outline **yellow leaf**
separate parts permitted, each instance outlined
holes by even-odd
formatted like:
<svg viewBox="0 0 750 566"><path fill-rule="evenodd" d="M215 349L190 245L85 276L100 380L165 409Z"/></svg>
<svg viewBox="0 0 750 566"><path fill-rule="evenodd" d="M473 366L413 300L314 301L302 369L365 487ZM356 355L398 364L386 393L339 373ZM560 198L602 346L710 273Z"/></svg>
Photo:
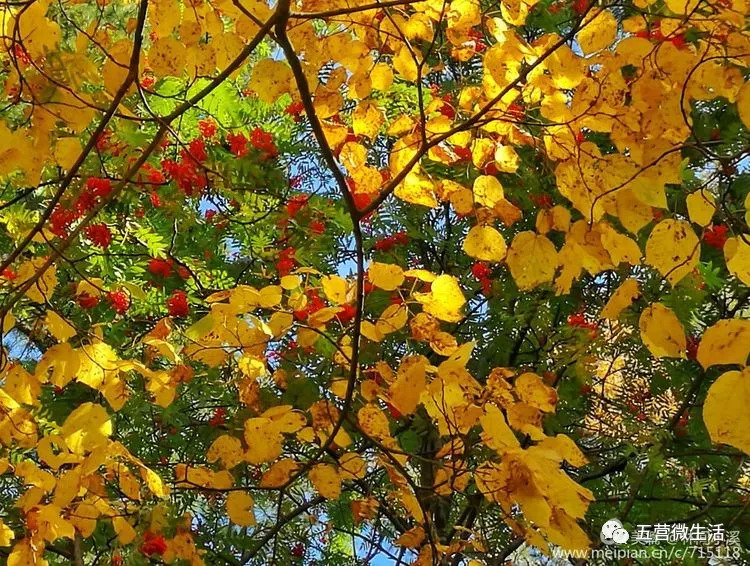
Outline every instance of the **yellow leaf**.
<svg viewBox="0 0 750 566"><path fill-rule="evenodd" d="M412 172L411 171L395 189L394 194L397 198L410 203L433 208L437 207L437 200L433 191L433 183L427 178Z"/></svg>
<svg viewBox="0 0 750 566"><path fill-rule="evenodd" d="M393 82L393 73L390 67L385 63L376 63L370 74L370 78L372 83L372 88L382 91L389 91Z"/></svg>
<svg viewBox="0 0 750 566"><path fill-rule="evenodd" d="M16 543L7 558L7 566L47 566L50 564L43 558L44 550L44 546L39 544L39 542L27 537L20 540Z"/></svg>
<svg viewBox="0 0 750 566"><path fill-rule="evenodd" d="M750 351L750 320L732 319L724 319L717 322L705 331L698 348L697 359L704 369L717 365L737 364L742 366L746 365Z"/></svg>
<svg viewBox="0 0 750 566"><path fill-rule="evenodd" d="M422 356L411 356L403 359L398 372L397 378L391 385L389 389L390 403L403 415L410 415L416 410L421 394L425 388L426 382L426 367L428 364L428 360Z"/></svg>
<svg viewBox="0 0 750 566"><path fill-rule="evenodd" d="M392 59L393 67L406 81L414 82L418 77L418 73L417 62L408 48L404 44Z"/></svg>
<svg viewBox="0 0 750 566"><path fill-rule="evenodd" d="M255 516L253 511L254 501L251 495L244 491L231 491L227 497L226 504L227 515L232 523L242 527L252 526L255 525Z"/></svg>
<svg viewBox="0 0 750 566"><path fill-rule="evenodd" d="M392 291L396 289L403 283L405 276L402 268L397 265L386 264L372 261L368 269L368 279L378 288L388 291Z"/></svg>
<svg viewBox="0 0 750 566"><path fill-rule="evenodd" d="M73 453L80 454L91 451L107 443L109 437L112 433L112 425L108 413L102 406L89 402L85 402L80 405L69 414L61 428L61 433L67 446Z"/></svg>
<svg viewBox="0 0 750 566"><path fill-rule="evenodd" d="M750 234L743 234L728 239L723 248L726 263L728 271L746 285L750 285Z"/></svg>
<svg viewBox="0 0 750 566"><path fill-rule="evenodd" d="M710 222L716 210L715 199L711 193L704 189L700 189L689 194L686 198L686 202L689 216L691 221L701 226L707 226Z"/></svg>
<svg viewBox="0 0 750 566"><path fill-rule="evenodd" d="M538 235L530 231L525 231L516 235L508 250L506 260L512 276L520 290L529 290L541 284L552 281L558 263L557 252L553 243L543 235Z"/></svg>
<svg viewBox="0 0 750 566"><path fill-rule="evenodd" d="M80 141L75 137L66 137L57 140L54 151L55 162L64 170L69 170L73 165L81 154L82 148Z"/></svg>
<svg viewBox="0 0 750 566"><path fill-rule="evenodd" d="M340 474L343 480L349 480L364 479L367 472L367 465L363 458L356 452L349 452L344 454L340 457L338 462L340 470Z"/></svg>
<svg viewBox="0 0 750 566"><path fill-rule="evenodd" d="M600 317L612 320L616 320L624 309L630 306L633 302L640 294L637 280L630 278L621 284L615 292L611 296L604 307L601 312Z"/></svg>
<svg viewBox="0 0 750 566"><path fill-rule="evenodd" d="M119 542L120 544L125 545L129 544L136 538L137 534L135 530L125 518L120 516L114 516L112 519L112 523Z"/></svg>
<svg viewBox="0 0 750 566"><path fill-rule="evenodd" d="M448 322L459 322L463 317L461 310L466 301L456 278L446 274L438 276L432 283L430 293L419 294L415 294L415 298L422 304L425 311L439 319Z"/></svg>
<svg viewBox="0 0 750 566"><path fill-rule="evenodd" d="M261 100L269 104L273 103L283 94L289 92L294 80L291 70L286 64L278 60L268 58L257 62L254 66L248 86L251 89L258 95Z"/></svg>
<svg viewBox="0 0 750 566"><path fill-rule="evenodd" d="M319 494L328 499L338 499L341 493L341 477L338 471L332 466L328 464L316 464L310 471L308 475L309 479Z"/></svg>
<svg viewBox="0 0 750 566"><path fill-rule="evenodd" d="M330 276L326 276L321 279L321 283L324 292L329 301L335 305L347 303L347 281L344 279L336 275L332 275Z"/></svg>
<svg viewBox="0 0 750 566"><path fill-rule="evenodd" d="M481 175L475 179L473 186L474 201L489 208L493 208L499 203L505 199L503 188L498 179L493 176Z"/></svg>
<svg viewBox="0 0 750 566"><path fill-rule="evenodd" d="M513 147L508 145L498 145L495 150L494 157L495 163L499 171L509 173L514 173L518 168L520 161L520 159Z"/></svg>
<svg viewBox="0 0 750 566"><path fill-rule="evenodd" d="M673 311L660 303L654 303L642 311L639 321L641 339L655 358L668 357L686 358L686 339L683 327Z"/></svg>
<svg viewBox="0 0 750 566"><path fill-rule="evenodd" d="M424 530L421 526L416 526L403 533L403 534L394 541L396 545L408 548L418 548L426 538L426 534Z"/></svg>
<svg viewBox="0 0 750 566"><path fill-rule="evenodd" d="M273 426L270 419L260 417L246 420L244 424L244 436L248 449L245 455L246 460L255 465L274 460L281 455L282 450L283 438L281 435Z"/></svg>
<svg viewBox="0 0 750 566"><path fill-rule="evenodd" d="M275 338L279 338L285 334L293 326L294 322L293 314L282 312L276 312L269 318L268 325Z"/></svg>
<svg viewBox="0 0 750 566"><path fill-rule="evenodd" d="M405 326L408 320L408 308L402 304L391 304L383 312L376 323L375 327L377 331L384 335L390 334L399 330Z"/></svg>
<svg viewBox="0 0 750 566"><path fill-rule="evenodd" d="M553 508L550 517L550 522L548 527L544 529L548 540L566 550L573 551L579 551L588 549L591 543L583 529L577 524L575 520L566 513L564 509L557 508Z"/></svg>
<svg viewBox="0 0 750 566"><path fill-rule="evenodd" d="M674 219L667 219L660 222L652 231L645 246L646 262L658 270L667 280L670 284L675 285L686 275L692 271L698 263L700 252L699 241L688 222Z"/></svg>
<svg viewBox="0 0 750 566"><path fill-rule="evenodd" d="M385 120L382 112L378 107L376 103L372 101L363 101L357 107L352 114L352 127L355 135L363 135L372 139L376 137Z"/></svg>
<svg viewBox="0 0 750 566"><path fill-rule="evenodd" d="M607 10L601 10L594 18L584 23L582 28L577 35L577 40L584 54L590 54L610 46L615 39L617 31L617 22L611 11Z"/></svg>
<svg viewBox="0 0 750 566"><path fill-rule="evenodd" d="M481 261L496 262L502 261L505 257L507 251L507 247L504 239L500 233L494 228L490 226L477 226L472 227L464 241L463 246L463 251L468 255Z"/></svg>
<svg viewBox="0 0 750 566"><path fill-rule="evenodd" d="M14 533L0 518L0 546L5 547L10 546L11 542L15 537Z"/></svg>
<svg viewBox="0 0 750 566"><path fill-rule="evenodd" d="M365 434L379 440L390 438L389 426L388 419L382 411L374 404L367 404L358 411L357 417L359 426Z"/></svg>
<svg viewBox="0 0 750 566"><path fill-rule="evenodd" d="M378 329L377 325L369 321L363 320L361 324L361 334L366 338L374 342L380 342L384 339L385 335L382 331ZM384 323L388 325L388 329L393 328L388 321Z"/></svg>
<svg viewBox="0 0 750 566"><path fill-rule="evenodd" d="M299 463L289 458L285 458L273 464L263 475L260 483L260 487L269 488L278 488L286 484L291 477L300 467Z"/></svg>
<svg viewBox="0 0 750 566"><path fill-rule="evenodd" d="M520 400L533 407L539 409L544 412L554 412L557 401L557 393L554 388L547 386L544 382L541 377L533 373L528 372L522 374L515 380L514 389Z"/></svg>
<svg viewBox="0 0 750 566"><path fill-rule="evenodd" d="M607 223L600 223L599 226L601 233L601 244L608 253L614 265L616 266L623 262L633 265L639 264L641 257L641 251L637 243L627 236L616 231L612 226Z"/></svg>
<svg viewBox="0 0 750 566"><path fill-rule="evenodd" d="M187 53L183 44L179 41L172 37L162 37L153 42L148 53L148 58L149 66L157 77L181 77L186 67Z"/></svg>
<svg viewBox="0 0 750 566"><path fill-rule="evenodd" d="M100 514L99 510L92 504L88 503L79 503L71 515L70 519L76 529L80 532L83 537L90 537L96 528L97 520Z"/></svg>
<svg viewBox="0 0 750 566"><path fill-rule="evenodd" d="M740 89L736 101L739 116L745 127L750 130L750 82L745 82ZM749 211L750 209L746 203L746 207ZM750 224L749 220L747 224Z"/></svg>
<svg viewBox="0 0 750 566"><path fill-rule="evenodd" d="M178 363L180 358L175 348L175 345L170 342L149 336L147 336L141 341L145 344L155 349L158 353L166 358L173 363Z"/></svg>
<svg viewBox="0 0 750 566"><path fill-rule="evenodd" d="M285 290L291 290L296 288L300 286L302 282L302 280L299 276L295 275L286 275L281 278L280 283L281 287Z"/></svg>
<svg viewBox="0 0 750 566"><path fill-rule="evenodd" d="M6 393L15 401L21 405L39 405L39 396L41 392L41 385L35 376L26 371L19 363L13 363L6 367L6 372L2 376L5 382L2 389Z"/></svg>
<svg viewBox="0 0 750 566"><path fill-rule="evenodd" d="M210 463L221 461L222 465L227 469L232 469L243 460L243 451L241 442L238 438L228 435L221 435L211 445L206 456L206 460Z"/></svg>
<svg viewBox="0 0 750 566"><path fill-rule="evenodd" d="M25 460L16 464L14 472L16 476L22 478L24 484L34 486L47 493L52 492L56 485L56 481L53 475L46 471L40 469L35 463L30 460Z"/></svg>
<svg viewBox="0 0 750 566"><path fill-rule="evenodd" d="M170 492L169 488L164 483L161 477L156 472L145 466L140 467L141 478L145 481L148 488L154 495L160 498L166 497Z"/></svg>
<svg viewBox="0 0 750 566"><path fill-rule="evenodd" d="M159 37L169 36L180 21L180 11L179 6L175 0L157 0L149 4L149 18L151 26L158 38Z"/></svg>
<svg viewBox="0 0 750 566"><path fill-rule="evenodd" d="M44 303L51 298L57 284L56 267L54 264L47 268L40 278L33 283L26 292L26 296L32 301L38 303ZM18 279L15 284L20 285L32 278L43 265L45 261L43 257L23 262L17 273Z"/></svg>
<svg viewBox="0 0 750 566"><path fill-rule="evenodd" d="M259 305L263 308L271 308L277 306L281 302L282 296L282 287L275 285L271 285L260 290Z"/></svg>
<svg viewBox="0 0 750 566"><path fill-rule="evenodd" d="M666 0L667 7L673 12L680 15L692 13L698 5L700 0Z"/></svg>
<svg viewBox="0 0 750 566"><path fill-rule="evenodd" d="M750 455L750 425L747 408L750 404L750 367L740 371L730 371L721 375L709 388L703 408L703 417L706 427L713 442L727 444L735 447Z"/></svg>
<svg viewBox="0 0 750 566"><path fill-rule="evenodd" d="M484 406L484 415L479 418L483 430L482 439L487 445L501 455L509 448L516 448L520 446L518 440L507 424L505 417L499 408L491 403Z"/></svg>
<svg viewBox="0 0 750 566"><path fill-rule="evenodd" d="M532 440L543 440L544 434L541 427L542 423L542 412L538 409L527 404L519 402L512 405L506 408L508 423L512 428L518 431L529 435Z"/></svg>
<svg viewBox="0 0 750 566"><path fill-rule="evenodd" d="M546 449L556 453L560 460L565 460L571 465L577 467L585 466L589 461L581 450L570 437L562 434L558 434L553 437L547 437L536 446Z"/></svg>

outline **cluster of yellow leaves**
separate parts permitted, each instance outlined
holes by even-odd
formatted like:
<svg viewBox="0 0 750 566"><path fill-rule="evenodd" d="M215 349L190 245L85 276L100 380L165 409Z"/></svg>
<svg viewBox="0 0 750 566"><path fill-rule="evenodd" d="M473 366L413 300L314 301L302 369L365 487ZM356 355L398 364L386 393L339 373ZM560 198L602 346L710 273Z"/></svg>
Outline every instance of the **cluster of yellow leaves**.
<svg viewBox="0 0 750 566"><path fill-rule="evenodd" d="M161 499L169 494L169 489L157 474L129 452L120 442L111 440L113 427L110 416L102 406L86 401L72 411L60 426L47 422L45 428L52 431L32 443L36 456L11 463L6 459L0 459L0 474L12 471L25 487L24 493L15 503L25 517L27 534L15 544L9 558L10 564L29 564L41 559L46 544L61 538L73 539L76 531L86 538L93 533L98 520L107 519L111 521L120 543L127 544L135 538L137 533L125 517L134 513L144 496L144 490ZM26 405L38 402L29 386L23 382L33 376L21 373L19 366L13 366L6 372L3 396L15 395L17 403ZM0 525L0 543L6 547L15 536L5 525ZM115 485L123 497L110 500L108 494L108 485ZM4 437L2 444L11 445Z"/></svg>
<svg viewBox="0 0 750 566"><path fill-rule="evenodd" d="M747 364L750 353L750 320L727 319L719 321L705 331L698 349L697 358L704 369L717 365L738 365L743 369L724 373L710 386L703 408L703 418L713 442L729 444L750 455L750 430L747 424L747 404L750 400L750 376Z"/></svg>
<svg viewBox="0 0 750 566"><path fill-rule="evenodd" d="M306 17L287 30L312 89L313 104L329 144L358 191L376 196L386 182L369 159L367 145L351 141L338 113L350 103L353 134L372 140L383 133L393 141L388 166L392 175L404 175L393 194L405 202L431 208L447 202L457 214L477 220L463 240L463 252L477 260L506 265L521 292L551 283L558 294L567 294L576 279L644 261L674 287L699 263L700 242L693 225L706 228L718 210L713 194L703 188L686 197L688 219L666 218L653 227L642 250L636 241L641 230L654 220L653 209L667 209L665 185L681 183L680 149L692 133L686 117L691 103L723 97L737 106L741 120L750 127L750 91L739 65L747 66L748 36L741 32L746 8L737 2L713 18L689 18L696 3L668 0L665 8L678 16L667 31L697 30L699 38L684 49L640 37L642 18L627 19L621 28L610 9L591 9L576 37L580 54L567 47L556 34L545 34L529 44L513 26L523 26L535 0L501 0L499 17L485 17L477 0L427 0L379 19L375 8L342 17L351 33L333 33ZM285 439L322 445L342 418L333 401L318 401L305 413L282 405L259 412L259 380L265 377L268 345L296 328L298 345L308 348L337 325L335 316L354 301L355 284L339 276L300 270L263 289L243 285L208 297L209 313L177 337L165 319L141 341L147 361L123 360L100 337L72 346L78 331L56 312L47 311L43 325L58 343L45 351L33 374L17 364L7 365L0 380L0 443L37 452L13 465L0 460L0 473L12 471L28 488L17 504L25 515L29 535L16 543L9 564L42 564L44 542L92 533L98 518L110 519L122 544L137 536L126 517L147 492L162 498L169 492L159 477L114 440L110 412L96 403L82 403L59 425L46 422L42 437L36 415L43 384L63 388L75 380L101 393L112 411L120 411L129 397L129 374L141 374L156 405L168 407L191 372L183 358L216 367L234 361L240 401L258 415L244 421L242 437L219 435L206 454L210 466L177 465L176 488L230 490L225 504L230 521L240 526L254 525L253 496L235 487L231 470L242 462L267 466L260 487L281 487L297 473L301 464L283 455ZM412 337L445 359L434 365L422 356L405 356L395 372L382 361L376 367L384 382L359 378L357 424L360 432L387 449L398 448L384 407L408 416L422 406L447 442L435 457L443 460L432 487L439 493L466 488L473 472L483 495L502 506L512 527L536 547L582 548L589 544L578 524L593 496L561 472L561 461L579 467L587 462L570 438L543 434L543 417L555 410L556 392L534 373L494 369L484 387L466 369L474 344L461 344L440 325L461 322L466 299L456 277L371 261L367 278L377 289L404 294L405 300L362 322L362 336L375 343L408 326ZM21 10L4 5L6 28L19 36L34 65L21 76L11 69L6 91L25 87L45 95L14 132L0 122L0 176L20 171L27 182L36 185L46 164L72 168L82 147L76 137L92 120L99 100L89 94L96 90L108 101L126 80L133 43L127 36L117 39L96 26L69 39L77 49L61 49L62 29L48 14L51 2L39 0ZM143 61L157 78L210 76L229 65L272 13L265 2L196 2L187 10L175 0L155 0L148 5L148 37ZM472 165L514 174L520 166L519 149L536 146L511 105L538 108L544 123L541 146L553 165L558 190L584 219L575 221L562 205L538 213L535 230L520 231L507 241L498 226L509 230L522 216L495 176L480 175L470 188L429 174L422 160L455 166L469 153ZM697 353L701 366L736 365L743 369L726 372L711 385L703 415L712 438L750 452L747 430L738 429L750 397L746 364L750 347L750 326L742 320L721 320L706 331ZM389 117L373 92L387 92L395 80L417 82L437 68L422 65L419 46L439 32L445 16L452 57L463 62L479 54L470 31L485 24L495 42L482 56L483 84L466 86L457 96L452 118L442 99L427 97L421 120L405 115ZM403 470L409 456L394 450L392 462L382 455L375 462L349 451L333 462L315 464L306 476L319 494L338 499L343 481L361 479L372 465L384 466L394 486L392 497L418 522L425 516ZM643 343L655 357L686 357L686 336L680 320L666 305L655 301L641 312L639 323ZM299 96L290 67L273 56L255 63L247 87L267 103ZM741 233L727 242L723 250L728 270L743 283L750 282L750 243ZM498 457L471 471L458 438L476 426ZM600 313L613 321L639 297L638 281L627 278ZM27 300L45 304L58 282L51 268L25 292ZM319 287L330 304L296 325L293 313L305 309L308 289ZM182 532L169 542L168 556L198 560L192 537ZM604 156L594 143L576 139L583 130L609 135L616 150ZM401 546L419 548L427 535L419 525L398 539ZM352 348L350 336L338 338L335 362L347 368ZM30 280L45 259L35 258L19 265L17 284ZM490 106L485 119L471 131L455 129L464 117ZM45 74L56 66L72 69L67 84L53 84ZM356 517L372 518L376 502L358 500ZM115 482L127 501L117 503L105 497L106 484ZM339 427L333 440L342 449L352 444L348 433ZM0 544L11 544L14 534L0 521ZM343 398L351 384L344 378L331 386ZM312 11L324 8L317 2L302 1L297 8ZM7 227L14 239L23 238L26 227ZM105 46L109 56L86 57ZM13 326L11 315L2 322L5 333ZM257 309L271 313L266 321L256 316ZM728 38L721 46L711 39L720 34ZM565 241L558 250L551 232ZM428 141L424 158L417 152Z"/></svg>

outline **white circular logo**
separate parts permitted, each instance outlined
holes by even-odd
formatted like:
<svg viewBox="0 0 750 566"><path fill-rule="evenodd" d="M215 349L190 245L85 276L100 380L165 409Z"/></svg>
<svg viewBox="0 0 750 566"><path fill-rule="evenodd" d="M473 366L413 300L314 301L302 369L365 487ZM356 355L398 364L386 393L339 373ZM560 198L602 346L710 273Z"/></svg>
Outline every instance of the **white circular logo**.
<svg viewBox="0 0 750 566"><path fill-rule="evenodd" d="M628 531L624 529L622 523L617 519L611 519L604 523L601 529L600 539L605 545L620 544L625 544L629 539L629 535Z"/></svg>

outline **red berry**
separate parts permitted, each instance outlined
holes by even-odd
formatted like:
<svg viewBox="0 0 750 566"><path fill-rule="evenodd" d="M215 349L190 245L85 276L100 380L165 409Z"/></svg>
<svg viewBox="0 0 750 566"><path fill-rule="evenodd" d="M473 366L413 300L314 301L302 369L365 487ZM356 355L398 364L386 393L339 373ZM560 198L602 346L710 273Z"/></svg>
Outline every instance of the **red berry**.
<svg viewBox="0 0 750 566"><path fill-rule="evenodd" d="M272 158L278 156L278 150L275 145L273 139L273 135L265 131L258 127L256 127L251 133L251 142L254 147L262 153L264 158Z"/></svg>
<svg viewBox="0 0 750 566"><path fill-rule="evenodd" d="M371 204L372 200L372 196L367 193L355 193L353 196L354 203L357 210L361 211Z"/></svg>
<svg viewBox="0 0 750 566"><path fill-rule="evenodd" d="M186 154L183 155L183 157L190 157L199 163L203 162L207 159L207 155L205 147L205 143L203 139L194 139L188 146Z"/></svg>
<svg viewBox="0 0 750 566"><path fill-rule="evenodd" d="M390 415L395 419L399 419L403 416L400 412L395 406L390 403L386 403Z"/></svg>
<svg viewBox="0 0 750 566"><path fill-rule="evenodd" d="M247 145L248 141L246 137L241 133L237 134L229 133L227 136L227 141L230 145L230 150L236 157L241 157L247 154L248 150Z"/></svg>
<svg viewBox="0 0 750 566"><path fill-rule="evenodd" d="M128 309L130 305L130 298L123 290L119 290L108 293L108 298L113 308L117 314L124 314Z"/></svg>
<svg viewBox="0 0 750 566"><path fill-rule="evenodd" d="M290 552L291 555L296 558L302 558L304 555L305 551L304 547L302 543L296 543L292 548Z"/></svg>
<svg viewBox="0 0 750 566"><path fill-rule="evenodd" d="M208 119L198 121L198 125L200 133L203 138L212 138L216 134L217 130L217 126L215 121Z"/></svg>
<svg viewBox="0 0 750 566"><path fill-rule="evenodd" d="M586 12L589 7L589 0L574 0L573 7L574 12L578 15L582 15Z"/></svg>
<svg viewBox="0 0 750 566"><path fill-rule="evenodd" d="M342 306L342 310L337 313L336 316L340 323L346 324L353 320L355 316L357 311L355 305L347 304Z"/></svg>
<svg viewBox="0 0 750 566"><path fill-rule="evenodd" d="M187 299L187 296L184 291L179 290L175 290L167 300L166 303L169 315L175 317L186 317L189 313L189 307Z"/></svg>
<svg viewBox="0 0 750 566"><path fill-rule="evenodd" d="M467 161L471 160L472 155L470 149L466 147L454 146L453 149L454 152L459 159L459 161Z"/></svg>
<svg viewBox="0 0 750 566"><path fill-rule="evenodd" d="M87 238L95 245L104 249L108 248L111 243L112 237L111 233L106 224L102 223L88 225L84 231Z"/></svg>
<svg viewBox="0 0 750 566"><path fill-rule="evenodd" d="M728 228L726 225L718 224L720 225L715 225L708 229L704 232L703 239L706 243L706 244L719 250L723 249L724 245L728 238L727 234Z"/></svg>
<svg viewBox="0 0 750 566"><path fill-rule="evenodd" d="M93 296L83 291L76 299L79 306L84 309L88 310L93 308L99 303L99 299L97 296Z"/></svg>
<svg viewBox="0 0 750 566"><path fill-rule="evenodd" d="M471 270L473 276L478 280L489 278L491 274L491 269L486 263L477 262L472 265Z"/></svg>
<svg viewBox="0 0 750 566"><path fill-rule="evenodd" d="M209 419L208 424L213 427L218 427L224 425L226 421L226 416L227 412L224 407L218 407L214 412L211 418Z"/></svg>
<svg viewBox="0 0 750 566"><path fill-rule="evenodd" d="M112 189L111 182L109 179L95 177L87 178L86 185L86 190L96 197L104 197L108 196Z"/></svg>
<svg viewBox="0 0 750 566"><path fill-rule="evenodd" d="M160 259L156 258L152 258L149 262L148 267L149 272L153 275L165 278L171 274L172 268L172 262L169 260Z"/></svg>
<svg viewBox="0 0 750 566"><path fill-rule="evenodd" d="M144 541L139 549L141 553L147 556L157 555L162 556L167 549L167 545L163 536L148 531L143 535Z"/></svg>
<svg viewBox="0 0 750 566"><path fill-rule="evenodd" d="M287 214L291 217L294 218L298 212L308 204L309 196L307 195L295 195L287 202L286 209Z"/></svg>
<svg viewBox="0 0 750 566"><path fill-rule="evenodd" d="M298 102L293 102L286 107L285 113L292 116L296 119L300 117L300 116L304 111L304 104L300 101L296 101Z"/></svg>

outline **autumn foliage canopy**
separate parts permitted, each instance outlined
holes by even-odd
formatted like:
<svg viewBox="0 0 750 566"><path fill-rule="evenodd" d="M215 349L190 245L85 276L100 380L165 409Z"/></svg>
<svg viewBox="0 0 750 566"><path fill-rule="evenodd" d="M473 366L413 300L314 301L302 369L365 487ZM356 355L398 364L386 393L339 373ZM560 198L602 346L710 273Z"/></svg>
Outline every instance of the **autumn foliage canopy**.
<svg viewBox="0 0 750 566"><path fill-rule="evenodd" d="M745 0L380 0L1 0L0 72L0 563L9 565L334 564L500 565L513 556L542 557L598 547L601 524L617 517L624 525L711 522L748 533L750 406L750 30Z"/></svg>

